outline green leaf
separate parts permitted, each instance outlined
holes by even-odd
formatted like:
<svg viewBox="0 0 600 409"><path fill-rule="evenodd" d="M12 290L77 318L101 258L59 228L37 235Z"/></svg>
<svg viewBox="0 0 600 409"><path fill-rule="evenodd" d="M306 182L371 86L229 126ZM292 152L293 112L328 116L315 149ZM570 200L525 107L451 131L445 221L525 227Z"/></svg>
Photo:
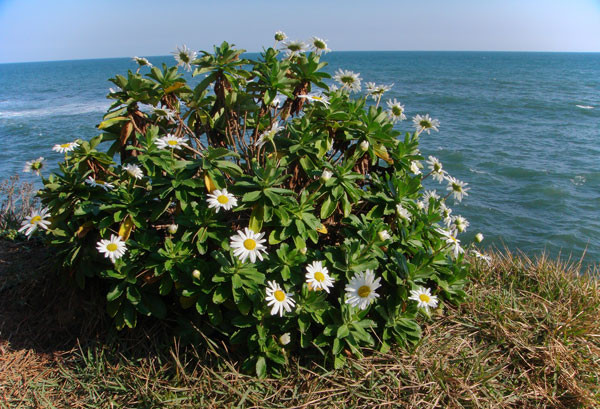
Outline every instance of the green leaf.
<svg viewBox="0 0 600 409"><path fill-rule="evenodd" d="M134 328L137 324L137 313L135 309L131 304L127 303L123 305L123 319L125 324L130 328Z"/></svg>
<svg viewBox="0 0 600 409"><path fill-rule="evenodd" d="M118 116L120 117L115 117L104 121L99 124L98 127L99 130L105 129L117 123L128 121L131 120L127 117L126 117Z"/></svg>
<svg viewBox="0 0 600 409"><path fill-rule="evenodd" d="M250 217L249 224L249 228L256 233L260 233L263 224L264 216L264 207L258 204L254 206L254 207Z"/></svg>
<svg viewBox="0 0 600 409"><path fill-rule="evenodd" d="M212 299L215 304L220 304L224 302L228 299L228 292L226 288L222 286L215 288Z"/></svg>
<svg viewBox="0 0 600 409"><path fill-rule="evenodd" d="M107 301L110 302L114 301L122 295L124 290L125 284L124 282L120 282L116 284L115 284L111 290L107 293Z"/></svg>
<svg viewBox="0 0 600 409"><path fill-rule="evenodd" d="M321 219L326 219L331 216L331 215L335 210L337 207L337 202L333 200L332 200L330 196L328 196L321 206L321 210L320 215Z"/></svg>
<svg viewBox="0 0 600 409"><path fill-rule="evenodd" d="M338 327L336 336L339 340L340 339L347 337L349 334L349 329L347 325L345 324L344 324L339 327Z"/></svg>
<svg viewBox="0 0 600 409"><path fill-rule="evenodd" d="M255 368L256 368L256 374L259 378L263 378L266 377L267 370L267 366L265 358L261 355L257 360Z"/></svg>
<svg viewBox="0 0 600 409"><path fill-rule="evenodd" d="M262 195L262 191L251 191L253 192L248 192L243 195L242 200L244 202L253 202L258 200Z"/></svg>

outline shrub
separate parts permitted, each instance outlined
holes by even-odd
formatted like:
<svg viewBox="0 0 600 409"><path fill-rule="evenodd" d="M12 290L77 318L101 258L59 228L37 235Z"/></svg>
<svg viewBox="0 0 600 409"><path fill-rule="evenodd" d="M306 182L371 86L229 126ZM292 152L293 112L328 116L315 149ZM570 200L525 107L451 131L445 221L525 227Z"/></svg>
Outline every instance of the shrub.
<svg viewBox="0 0 600 409"><path fill-rule="evenodd" d="M440 300L460 301L468 270L455 230L466 229L466 220L452 217L444 202L451 194L460 201L467 189L463 183L447 175L435 158L428 160L432 171L423 176L418 144L421 133L437 130L438 122L427 116L415 116L416 131L402 134L394 126L404 118L404 107L394 100L387 103L387 110L380 106L382 96L390 87L367 83L368 95L353 97L360 89L360 75L340 69L334 77L340 87L333 86L321 57L327 46L322 40L314 39L315 52L308 52L302 42L283 42L284 55L274 46L263 51L257 60L250 60L226 42L199 56L184 47L175 52L176 61L201 79L192 87L175 66L152 67L146 59L136 57L141 69L109 80L118 87L107 96L114 101L98 128L104 132L88 141L80 140L53 147L66 154L58 172L45 179L40 198L52 215L38 214L38 220L51 221L46 233L60 263L83 286L87 277L98 277L110 283L106 307L117 328L135 327L139 314L162 319L185 315L204 333L227 340L245 355L244 368L264 375L268 369L279 372L292 350L318 351L338 367L344 364L346 354L360 355L362 346L387 350L393 342L406 346L420 339L419 312L427 316ZM448 197L424 191L422 181L429 176L448 183ZM23 225L37 225L29 218ZM446 229L437 224L445 219Z"/></svg>

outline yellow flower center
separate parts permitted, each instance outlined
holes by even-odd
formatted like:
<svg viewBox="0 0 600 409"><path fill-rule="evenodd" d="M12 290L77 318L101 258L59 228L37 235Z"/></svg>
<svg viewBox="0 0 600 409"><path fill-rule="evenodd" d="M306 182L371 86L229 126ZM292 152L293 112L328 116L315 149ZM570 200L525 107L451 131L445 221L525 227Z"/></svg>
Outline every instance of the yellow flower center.
<svg viewBox="0 0 600 409"><path fill-rule="evenodd" d="M106 248L107 248L108 251L113 252L117 250L118 248L117 244L113 243L109 243L111 244L108 244Z"/></svg>
<svg viewBox="0 0 600 409"><path fill-rule="evenodd" d="M243 244L246 249L249 250L253 250L256 248L256 244L257 244L255 240L249 238L249 239L244 240Z"/></svg>
<svg viewBox="0 0 600 409"><path fill-rule="evenodd" d="M219 197L218 195L217 201L222 204L225 204L229 202L229 198L225 195L220 195Z"/></svg>
<svg viewBox="0 0 600 409"><path fill-rule="evenodd" d="M371 292L371 290L369 286L364 285L359 288L357 292L360 297L362 298L366 298Z"/></svg>
<svg viewBox="0 0 600 409"><path fill-rule="evenodd" d="M286 296L284 292L280 290L276 290L273 295L277 301L281 302L285 300Z"/></svg>
<svg viewBox="0 0 600 409"><path fill-rule="evenodd" d="M403 111L400 107L394 106L392 108L392 113L396 116L400 116L403 112Z"/></svg>
<svg viewBox="0 0 600 409"><path fill-rule="evenodd" d="M177 145L179 143L175 140L168 140L167 143L168 145L173 146Z"/></svg>
<svg viewBox="0 0 600 409"><path fill-rule="evenodd" d="M61 144L60 147L63 148L69 148L71 144L69 143L64 143L66 144Z"/></svg>
<svg viewBox="0 0 600 409"><path fill-rule="evenodd" d="M429 303L431 299L427 294L421 294L420 293L419 298L422 302Z"/></svg>
<svg viewBox="0 0 600 409"><path fill-rule="evenodd" d="M30 221L31 225L36 224L42 220L41 216L37 215L33 217Z"/></svg>
<svg viewBox="0 0 600 409"><path fill-rule="evenodd" d="M319 282L323 282L325 279L325 277L323 273L319 271L314 273L314 279Z"/></svg>

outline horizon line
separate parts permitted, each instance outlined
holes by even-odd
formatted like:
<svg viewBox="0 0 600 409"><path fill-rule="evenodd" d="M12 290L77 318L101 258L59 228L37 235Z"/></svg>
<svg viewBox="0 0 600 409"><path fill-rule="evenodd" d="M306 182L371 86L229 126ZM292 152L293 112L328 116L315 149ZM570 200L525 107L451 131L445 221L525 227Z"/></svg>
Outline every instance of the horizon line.
<svg viewBox="0 0 600 409"><path fill-rule="evenodd" d="M440 53L519 53L533 53L564 54L600 54L600 51L557 51L535 50L340 50L327 53L350 53L381 52L391 52ZM12 61L0 62L0 65L11 64L37 63L54 62L86 61L118 59L132 59L134 56L118 56L114 57L77 58L62 59L40 60ZM170 54L164 54L160 55L143 55L144 58L156 58L173 56ZM258 54L263 51L250 51L246 50L243 52L250 54Z"/></svg>

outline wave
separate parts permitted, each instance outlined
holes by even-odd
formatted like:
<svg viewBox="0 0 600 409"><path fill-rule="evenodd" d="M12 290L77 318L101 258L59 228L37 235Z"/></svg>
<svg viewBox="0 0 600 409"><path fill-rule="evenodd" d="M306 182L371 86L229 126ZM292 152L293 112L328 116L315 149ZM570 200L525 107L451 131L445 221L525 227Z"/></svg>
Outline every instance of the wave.
<svg viewBox="0 0 600 409"><path fill-rule="evenodd" d="M14 111L8 110L4 111L0 111L0 119L9 118L37 118L51 116L79 115L83 114L99 112L104 112L110 107L110 102L93 102L89 103L75 103L63 105L21 110Z"/></svg>
<svg viewBox="0 0 600 409"><path fill-rule="evenodd" d="M585 176L579 175L578 175L573 178L569 180L576 186L580 186L583 185L586 181L586 180Z"/></svg>
<svg viewBox="0 0 600 409"><path fill-rule="evenodd" d="M576 105L576 107L583 109L594 109L594 107L593 106L585 105Z"/></svg>

